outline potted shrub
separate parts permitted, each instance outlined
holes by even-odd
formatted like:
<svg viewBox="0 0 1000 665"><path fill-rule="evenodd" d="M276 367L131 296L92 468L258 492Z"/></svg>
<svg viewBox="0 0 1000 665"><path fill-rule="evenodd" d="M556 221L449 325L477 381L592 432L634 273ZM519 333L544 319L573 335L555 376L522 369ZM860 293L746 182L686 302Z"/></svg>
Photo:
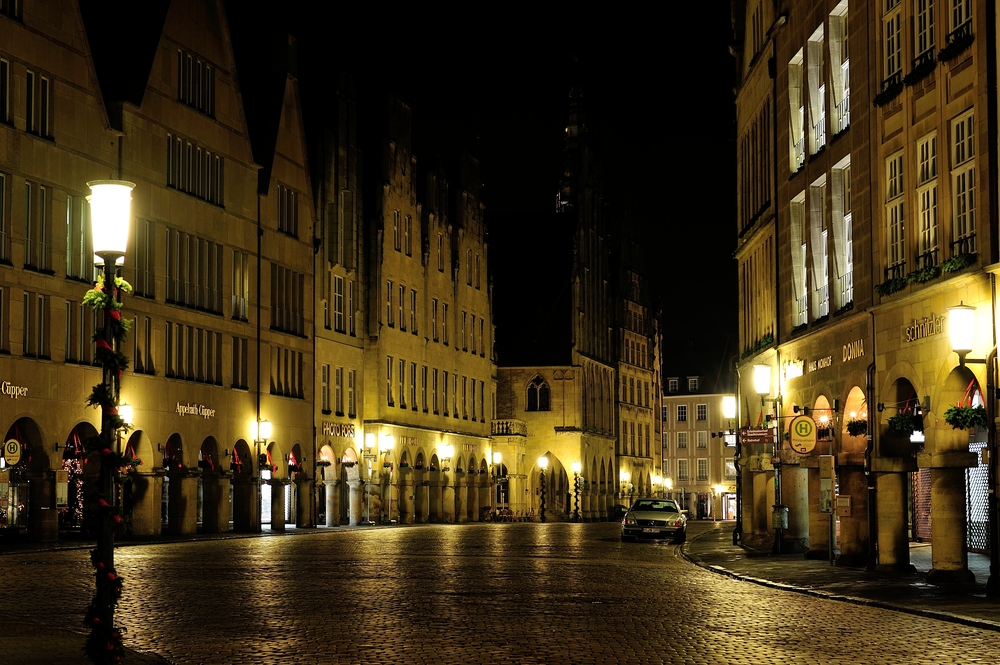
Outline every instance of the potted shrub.
<svg viewBox="0 0 1000 665"><path fill-rule="evenodd" d="M986 410L984 406L971 406L971 404L960 404L949 407L944 413L944 420L955 429L970 429L976 427L987 427L988 423Z"/></svg>
<svg viewBox="0 0 1000 665"><path fill-rule="evenodd" d="M901 434L909 435L915 431L922 431L922 418L911 413L901 411L889 418L888 423L890 431Z"/></svg>
<svg viewBox="0 0 1000 665"><path fill-rule="evenodd" d="M850 436L857 436L866 435L868 430L868 422L866 418L848 419L847 426L847 431Z"/></svg>

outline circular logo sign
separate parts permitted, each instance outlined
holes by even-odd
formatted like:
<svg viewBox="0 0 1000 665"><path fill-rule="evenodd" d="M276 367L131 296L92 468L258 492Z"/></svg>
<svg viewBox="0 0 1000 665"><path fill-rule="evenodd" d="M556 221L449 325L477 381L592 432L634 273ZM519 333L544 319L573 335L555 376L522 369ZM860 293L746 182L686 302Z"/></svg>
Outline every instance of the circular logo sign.
<svg viewBox="0 0 1000 665"><path fill-rule="evenodd" d="M806 454L812 451L815 447L817 439L817 435L816 424L810 416L801 415L794 418L791 422L789 427L790 439L790 447L796 452L802 454Z"/></svg>
<svg viewBox="0 0 1000 665"><path fill-rule="evenodd" d="M16 439L10 439L5 442L3 452L5 461L7 466L13 466L19 463L21 459L21 445Z"/></svg>

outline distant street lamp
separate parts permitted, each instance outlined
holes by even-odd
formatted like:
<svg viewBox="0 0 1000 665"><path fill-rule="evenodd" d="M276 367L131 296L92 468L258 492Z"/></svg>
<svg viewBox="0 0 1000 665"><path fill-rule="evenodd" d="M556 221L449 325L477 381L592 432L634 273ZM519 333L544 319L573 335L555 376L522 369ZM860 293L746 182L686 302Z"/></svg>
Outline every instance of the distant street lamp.
<svg viewBox="0 0 1000 665"><path fill-rule="evenodd" d="M572 464L572 469L574 476L574 502L573 521L575 522L580 521L579 503L580 487L580 479L581 463L575 460Z"/></svg>
<svg viewBox="0 0 1000 665"><path fill-rule="evenodd" d="M119 429L127 426L119 412L120 378L127 362L120 350L126 331L121 320L120 291L127 290L127 284L116 281L116 267L125 256L131 217L131 192L135 186L132 182L104 180L89 182L93 249L97 259L95 265L103 263L103 278L87 295L86 302L103 311L102 331L96 341L96 355L102 366L102 383L94 387L88 402L89 406L101 406L101 426L95 449L100 455L96 512L98 537L92 560L96 568L96 593L87 612L86 620L92 629L85 648L86 655L95 663L114 663L124 655L121 633L114 625L114 610L121 593L121 583L114 566L114 543L116 530L121 518L117 495L117 474L123 459L116 443Z"/></svg>
<svg viewBox="0 0 1000 665"><path fill-rule="evenodd" d="M546 492L545 475L545 471L548 465L548 460L546 456L542 456L538 458L538 465L540 468L540 483L541 487L540 492L540 521L544 523L546 521L545 512L545 496Z"/></svg>

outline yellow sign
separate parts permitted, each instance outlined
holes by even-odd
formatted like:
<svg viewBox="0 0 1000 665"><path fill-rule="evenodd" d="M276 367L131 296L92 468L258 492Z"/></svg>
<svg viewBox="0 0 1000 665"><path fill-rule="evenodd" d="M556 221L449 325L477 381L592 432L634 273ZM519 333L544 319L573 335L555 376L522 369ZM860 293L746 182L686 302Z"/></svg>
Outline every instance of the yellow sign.
<svg viewBox="0 0 1000 665"><path fill-rule="evenodd" d="M806 454L812 451L815 447L817 439L817 432L816 425L811 416L801 415L794 418L789 426L790 440L790 446L793 451L802 454Z"/></svg>
<svg viewBox="0 0 1000 665"><path fill-rule="evenodd" d="M7 466L15 466L21 461L21 445L15 438L5 441L3 454Z"/></svg>

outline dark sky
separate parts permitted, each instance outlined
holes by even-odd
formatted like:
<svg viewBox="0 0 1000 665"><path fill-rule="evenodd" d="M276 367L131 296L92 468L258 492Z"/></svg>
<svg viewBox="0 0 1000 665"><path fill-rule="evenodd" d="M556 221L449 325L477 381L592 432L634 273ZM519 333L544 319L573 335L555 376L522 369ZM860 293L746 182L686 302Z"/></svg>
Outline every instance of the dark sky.
<svg viewBox="0 0 1000 665"><path fill-rule="evenodd" d="M312 65L321 72L329 66L354 72L363 90L393 88L413 104L416 147L459 136L472 140L480 157L496 297L502 299L506 270L524 270L519 262L509 259L532 225L553 209L570 86L580 85L589 104L591 129L601 136L610 197L628 200L647 231L650 276L664 308L665 333L679 348L690 340L712 339L736 330L735 205L735 150L733 136L732 61L728 53L729 2L675 3L669 22L628 8L594 11L581 5L542 9L506 5L484 6L439 15L422 11L402 16L385 6L346 9L338 2L336 12L317 13L313 5L289 0L289 30L298 36L303 77Z"/></svg>

